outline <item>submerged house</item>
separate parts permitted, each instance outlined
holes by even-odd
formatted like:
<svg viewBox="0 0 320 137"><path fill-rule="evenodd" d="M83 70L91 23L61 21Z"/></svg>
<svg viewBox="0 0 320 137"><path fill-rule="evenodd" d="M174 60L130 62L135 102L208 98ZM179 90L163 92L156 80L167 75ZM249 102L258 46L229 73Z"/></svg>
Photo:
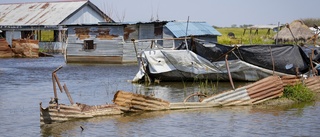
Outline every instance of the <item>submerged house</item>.
<svg viewBox="0 0 320 137"><path fill-rule="evenodd" d="M157 21L153 22L146 22L124 23L111 23L101 22L97 24L68 25L68 37L66 49L65 54L65 59L66 63L132 63L137 62L136 53L149 47L152 42L145 42L134 45L133 39L137 40L146 39L158 39L162 38L162 30L163 26L168 22L166 21Z"/></svg>
<svg viewBox="0 0 320 137"><path fill-rule="evenodd" d="M12 39L28 39L39 40L39 47L49 50L61 50L66 39L66 30L63 26L67 25L78 24L87 24L101 22L115 22L110 18L95 5L91 2L87 0L81 0L79 1L67 1L45 2L16 3L0 4L0 30L2 31L1 36L5 38L7 42L11 45L12 43Z"/></svg>
<svg viewBox="0 0 320 137"><path fill-rule="evenodd" d="M143 22L121 23L112 23L100 22L97 24L67 25L68 31L68 39L65 53L65 59L66 63L136 63L138 54L144 50L149 50L153 47L164 48L170 48L172 49L178 46L184 40L187 24L188 28L188 36L192 36L199 39L212 42L217 42L217 35L222 35L211 26L204 22L189 22L188 24L186 22L158 21L154 21L152 22ZM173 39L175 38L182 38L180 39ZM170 39L165 41L164 39Z"/></svg>

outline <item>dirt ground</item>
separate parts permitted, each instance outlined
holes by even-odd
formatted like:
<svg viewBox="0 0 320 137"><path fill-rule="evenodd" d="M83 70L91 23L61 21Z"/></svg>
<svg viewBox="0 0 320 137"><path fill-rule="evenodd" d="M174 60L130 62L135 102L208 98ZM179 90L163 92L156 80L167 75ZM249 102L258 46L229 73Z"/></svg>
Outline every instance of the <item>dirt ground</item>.
<svg viewBox="0 0 320 137"><path fill-rule="evenodd" d="M282 105L282 107L289 106L296 104L297 102L294 101L290 99L281 97L280 98L269 100L264 102L260 104L254 105L254 107L261 108L266 108L270 107L279 106L281 107ZM314 101L320 101L320 92L318 92L316 93L317 97L316 95L316 100Z"/></svg>

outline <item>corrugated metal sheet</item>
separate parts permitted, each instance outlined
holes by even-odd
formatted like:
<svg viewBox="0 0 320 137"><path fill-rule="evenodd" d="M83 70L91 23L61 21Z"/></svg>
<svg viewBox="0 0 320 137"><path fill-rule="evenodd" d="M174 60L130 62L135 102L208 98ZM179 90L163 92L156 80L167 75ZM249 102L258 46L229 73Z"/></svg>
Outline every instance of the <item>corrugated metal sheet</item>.
<svg viewBox="0 0 320 137"><path fill-rule="evenodd" d="M186 36L186 29L188 25L188 29L187 33L188 37L190 35L198 36L199 35L216 35L220 36L222 34L219 32L211 26L205 22L188 22L190 23L184 22L169 22L165 25L177 38Z"/></svg>
<svg viewBox="0 0 320 137"><path fill-rule="evenodd" d="M54 103L50 104L47 108L43 108L40 102L40 125L55 123L71 120L75 119L86 118L90 118L98 116L112 115L121 114L123 113L117 106L112 104L108 105L109 104L91 106L84 104L77 103L77 104L70 105L60 104L58 105Z"/></svg>
<svg viewBox="0 0 320 137"><path fill-rule="evenodd" d="M89 2L89 5L91 5L93 9L94 9L101 13L102 12L97 9L95 9L95 6L89 1L84 0L86 1L71 1L61 2L63 1L57 2L48 2L28 3L24 3L4 4L0 4L0 25L58 25L67 18L74 13L79 9Z"/></svg>
<svg viewBox="0 0 320 137"><path fill-rule="evenodd" d="M283 82L284 86L292 86L298 84L302 83L301 82L301 77L298 77L294 75L284 75L286 76L282 76L281 78Z"/></svg>
<svg viewBox="0 0 320 137"><path fill-rule="evenodd" d="M237 88L237 89L225 92L209 97L203 100L202 102L213 103L218 103L222 105L222 106L237 105L248 105L257 104L270 99L278 97L282 95L284 90L282 81L281 81L280 77L276 76L272 76L265 78L249 85L245 86L241 88Z"/></svg>
<svg viewBox="0 0 320 137"><path fill-rule="evenodd" d="M304 81L304 83L308 88L314 92L320 92L320 76L316 76L308 78Z"/></svg>
<svg viewBox="0 0 320 137"><path fill-rule="evenodd" d="M120 109L124 111L139 111L162 110L169 109L169 102L164 100L149 96L142 95L140 94L135 94L130 92L120 91L122 90L118 91L117 92L114 96L113 102L119 106L120 106Z"/></svg>
<svg viewBox="0 0 320 137"><path fill-rule="evenodd" d="M271 76L266 78L265 78L249 85L233 90L227 91L205 98L200 102L186 102L170 103L167 101L160 99L148 96L121 91L118 91L114 97L113 102L118 105L122 107L121 110L126 111L134 111L132 112L143 110L159 110L178 109L199 108L220 106L243 105L251 105L256 104L275 98L282 96L284 88L282 81L279 76Z"/></svg>

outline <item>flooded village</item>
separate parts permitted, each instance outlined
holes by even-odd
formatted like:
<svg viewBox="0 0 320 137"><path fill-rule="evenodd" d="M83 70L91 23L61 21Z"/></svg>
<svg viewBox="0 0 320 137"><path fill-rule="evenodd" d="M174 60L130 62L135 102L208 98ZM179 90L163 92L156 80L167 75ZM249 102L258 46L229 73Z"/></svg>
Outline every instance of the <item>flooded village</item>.
<svg viewBox="0 0 320 137"><path fill-rule="evenodd" d="M159 20L128 22L117 22L88 0L79 1L69 1L10 3L0 4L0 121L0 136L7 136L317 136L320 132L320 120L318 115L320 111L319 95L320 91L320 57L319 38L320 30L316 23L309 27L301 19L279 25L253 25L242 28L237 28L240 32L214 27L205 21L195 21Z"/></svg>

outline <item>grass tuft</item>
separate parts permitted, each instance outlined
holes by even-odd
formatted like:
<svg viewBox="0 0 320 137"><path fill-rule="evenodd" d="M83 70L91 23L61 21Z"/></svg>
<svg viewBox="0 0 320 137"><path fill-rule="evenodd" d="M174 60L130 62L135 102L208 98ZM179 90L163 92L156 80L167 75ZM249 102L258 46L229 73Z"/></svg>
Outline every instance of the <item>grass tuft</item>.
<svg viewBox="0 0 320 137"><path fill-rule="evenodd" d="M284 91L284 95L283 97L290 99L296 102L307 102L314 101L316 98L316 93L312 92L312 91L302 84L296 84L298 85L290 86L285 87Z"/></svg>

